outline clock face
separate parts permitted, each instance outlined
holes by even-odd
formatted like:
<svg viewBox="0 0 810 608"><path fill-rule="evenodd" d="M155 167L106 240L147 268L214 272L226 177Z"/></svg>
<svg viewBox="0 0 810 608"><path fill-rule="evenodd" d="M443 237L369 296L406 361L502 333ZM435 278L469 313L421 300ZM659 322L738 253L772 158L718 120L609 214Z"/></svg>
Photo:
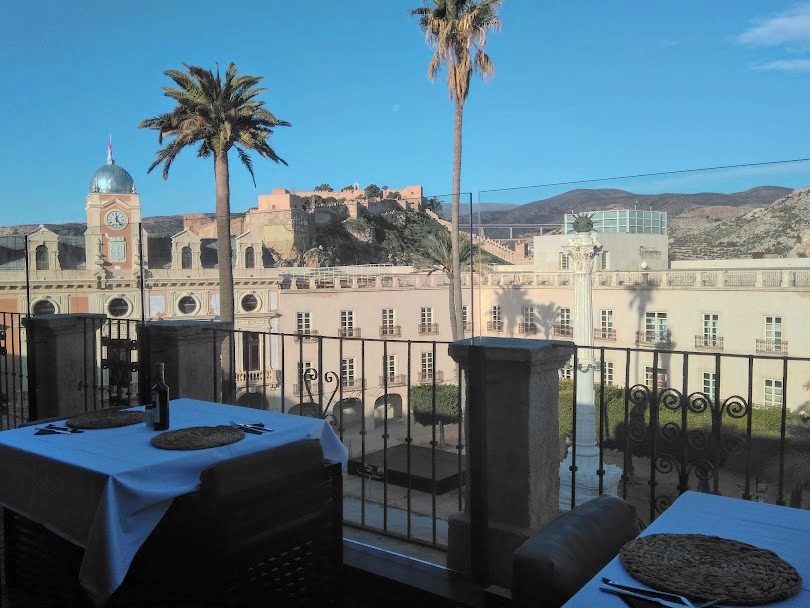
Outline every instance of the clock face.
<svg viewBox="0 0 810 608"><path fill-rule="evenodd" d="M116 230L124 228L127 224L128 220L126 215L120 211L112 211L106 215L106 222L109 227Z"/></svg>

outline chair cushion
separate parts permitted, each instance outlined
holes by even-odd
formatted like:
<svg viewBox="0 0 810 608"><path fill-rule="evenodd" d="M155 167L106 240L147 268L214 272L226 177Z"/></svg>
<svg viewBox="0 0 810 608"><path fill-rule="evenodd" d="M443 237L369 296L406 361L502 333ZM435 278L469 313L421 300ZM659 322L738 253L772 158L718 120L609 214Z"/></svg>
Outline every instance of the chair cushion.
<svg viewBox="0 0 810 608"><path fill-rule="evenodd" d="M514 600L521 606L561 606L616 556L623 545L637 536L639 531L635 508L624 500L608 495L602 495L586 502L546 525L515 551L513 555L513 572L512 591Z"/></svg>

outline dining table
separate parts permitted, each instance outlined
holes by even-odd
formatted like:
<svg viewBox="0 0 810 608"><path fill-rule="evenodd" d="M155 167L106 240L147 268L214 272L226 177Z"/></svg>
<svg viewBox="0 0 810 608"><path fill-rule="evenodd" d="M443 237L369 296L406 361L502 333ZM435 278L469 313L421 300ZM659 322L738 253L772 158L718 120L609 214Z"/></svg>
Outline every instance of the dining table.
<svg viewBox="0 0 810 608"><path fill-rule="evenodd" d="M693 491L687 491L680 496L638 536L657 534L694 534L719 537L752 545L758 548L772 551L795 568L803 580L797 594L787 599L767 604L776 608L810 607L810 511ZM603 577L621 584L650 589L632 577L622 565L618 555L584 586L565 604L563 608L626 608L627 604L618 596L600 591ZM719 607L726 605L721 602L715 605Z"/></svg>
<svg viewBox="0 0 810 608"><path fill-rule="evenodd" d="M199 490L202 470L225 460L266 450L305 439L320 440L325 460L343 463L344 472L349 454L327 420L190 399L177 399L170 402L170 431L199 426L218 426L236 424L261 424L267 432L249 433L234 443L205 449L187 450L158 449L150 442L158 433L142 423L105 429L87 429L79 433L41 433L39 424L0 432L0 505L42 525L53 533L84 549L78 580L95 605L102 605L123 582L133 558L177 497ZM128 408L136 412L144 407Z"/></svg>

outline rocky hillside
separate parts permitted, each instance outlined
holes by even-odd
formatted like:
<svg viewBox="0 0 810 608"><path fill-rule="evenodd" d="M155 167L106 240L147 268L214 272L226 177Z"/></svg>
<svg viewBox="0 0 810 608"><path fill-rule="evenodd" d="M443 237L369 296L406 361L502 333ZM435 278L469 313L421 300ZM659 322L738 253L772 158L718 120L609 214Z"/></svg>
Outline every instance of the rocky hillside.
<svg viewBox="0 0 810 608"><path fill-rule="evenodd" d="M669 222L670 244L670 258L674 260L695 259L715 259L749 257L755 252L761 252L770 257L810 257L810 188L802 188L793 191L767 206L748 205L734 210L724 208L710 209L673 218Z"/></svg>

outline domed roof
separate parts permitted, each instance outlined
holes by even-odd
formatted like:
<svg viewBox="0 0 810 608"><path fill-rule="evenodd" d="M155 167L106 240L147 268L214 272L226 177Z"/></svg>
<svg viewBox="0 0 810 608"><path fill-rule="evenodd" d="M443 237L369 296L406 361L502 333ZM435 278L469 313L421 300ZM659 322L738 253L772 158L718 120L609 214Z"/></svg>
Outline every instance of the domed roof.
<svg viewBox="0 0 810 608"><path fill-rule="evenodd" d="M110 160L109 162L95 171L90 180L90 193L113 193L128 194L135 193L135 184L133 179L129 173L124 169Z"/></svg>

